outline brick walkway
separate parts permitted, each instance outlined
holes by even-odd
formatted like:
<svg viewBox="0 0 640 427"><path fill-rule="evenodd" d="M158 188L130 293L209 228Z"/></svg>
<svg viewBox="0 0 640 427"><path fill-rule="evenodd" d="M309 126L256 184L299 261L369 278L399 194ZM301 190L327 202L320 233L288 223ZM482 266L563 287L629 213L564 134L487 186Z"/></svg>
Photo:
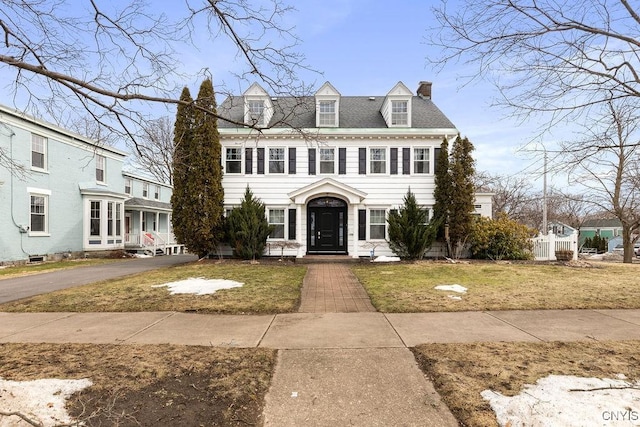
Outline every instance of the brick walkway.
<svg viewBox="0 0 640 427"><path fill-rule="evenodd" d="M364 289L355 276L345 264L310 264L304 278L299 313L321 313L334 312L338 313L355 312L372 312L376 311Z"/></svg>

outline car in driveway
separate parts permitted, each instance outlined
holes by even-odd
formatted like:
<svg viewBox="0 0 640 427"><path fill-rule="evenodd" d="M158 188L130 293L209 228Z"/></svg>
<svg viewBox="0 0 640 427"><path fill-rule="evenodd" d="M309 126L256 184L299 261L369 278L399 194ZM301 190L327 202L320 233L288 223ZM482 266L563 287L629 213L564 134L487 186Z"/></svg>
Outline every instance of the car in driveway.
<svg viewBox="0 0 640 427"><path fill-rule="evenodd" d="M640 257L640 242L636 242L634 245L634 249L633 250L636 257Z"/></svg>

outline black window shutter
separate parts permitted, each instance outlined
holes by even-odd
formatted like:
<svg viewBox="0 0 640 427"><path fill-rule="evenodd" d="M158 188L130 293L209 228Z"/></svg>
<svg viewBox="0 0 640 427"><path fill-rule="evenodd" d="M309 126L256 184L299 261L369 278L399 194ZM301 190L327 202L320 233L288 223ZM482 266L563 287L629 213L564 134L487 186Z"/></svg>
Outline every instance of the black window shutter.
<svg viewBox="0 0 640 427"><path fill-rule="evenodd" d="M438 172L437 167L438 169L438 162L441 152L441 148L435 148L434 153L434 173L436 173Z"/></svg>
<svg viewBox="0 0 640 427"><path fill-rule="evenodd" d="M288 239L291 240L295 240L296 238L296 209L289 209L288 212Z"/></svg>
<svg viewBox="0 0 640 427"><path fill-rule="evenodd" d="M245 174L252 174L252 170L253 164L252 165L253 159L253 149L251 148L245 148Z"/></svg>
<svg viewBox="0 0 640 427"><path fill-rule="evenodd" d="M394 175L398 173L398 149L396 148L391 148L390 151L390 174Z"/></svg>
<svg viewBox="0 0 640 427"><path fill-rule="evenodd" d="M366 148L359 148L359 174L366 174Z"/></svg>
<svg viewBox="0 0 640 427"><path fill-rule="evenodd" d="M366 210L362 209L358 211L358 240L366 240Z"/></svg>
<svg viewBox="0 0 640 427"><path fill-rule="evenodd" d="M339 148L339 174L346 174L346 148Z"/></svg>
<svg viewBox="0 0 640 427"><path fill-rule="evenodd" d="M288 173L291 174L296 174L296 148L294 147L288 149L289 155L289 169Z"/></svg>
<svg viewBox="0 0 640 427"><path fill-rule="evenodd" d="M403 160L402 158L403 164L403 174L405 175L410 174L410 148L403 148Z"/></svg>
<svg viewBox="0 0 640 427"><path fill-rule="evenodd" d="M257 151L257 173L260 174L264 174L265 172L265 149L263 148L258 148Z"/></svg>
<svg viewBox="0 0 640 427"><path fill-rule="evenodd" d="M309 175L315 175L316 173L316 149L314 148L309 148L308 153L308 165Z"/></svg>

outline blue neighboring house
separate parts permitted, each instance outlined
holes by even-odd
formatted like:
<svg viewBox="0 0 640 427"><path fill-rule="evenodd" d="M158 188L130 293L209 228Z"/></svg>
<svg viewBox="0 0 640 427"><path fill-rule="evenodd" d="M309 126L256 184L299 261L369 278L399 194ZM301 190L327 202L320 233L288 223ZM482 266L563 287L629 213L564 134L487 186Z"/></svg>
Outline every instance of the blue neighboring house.
<svg viewBox="0 0 640 427"><path fill-rule="evenodd" d="M0 225L0 264L57 259L93 254L97 255L125 249L141 249L147 252L156 253L158 246L176 242L170 229L170 207L171 187L140 178L135 182L147 182L153 192L149 201L141 196L138 200L131 191L128 195L124 183L131 183L134 176L122 174L126 153L111 147L100 145L87 138L7 107L0 106ZM149 235L147 241L132 243L143 235ZM132 201L131 209L126 208L127 201ZM136 228L136 221L141 225Z"/></svg>

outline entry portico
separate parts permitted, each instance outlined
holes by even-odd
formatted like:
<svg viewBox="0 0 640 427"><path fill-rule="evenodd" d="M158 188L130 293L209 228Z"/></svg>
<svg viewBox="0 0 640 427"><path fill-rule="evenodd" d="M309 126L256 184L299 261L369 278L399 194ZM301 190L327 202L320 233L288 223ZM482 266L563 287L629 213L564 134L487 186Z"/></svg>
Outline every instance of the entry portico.
<svg viewBox="0 0 640 427"><path fill-rule="evenodd" d="M367 196L364 192L330 178L324 178L287 194L296 206L297 216L303 220L297 222L296 226L299 227L296 234L303 237L299 240L306 245L306 254L348 254L350 251L353 257L358 258L357 242L353 230L358 230L358 210Z"/></svg>

